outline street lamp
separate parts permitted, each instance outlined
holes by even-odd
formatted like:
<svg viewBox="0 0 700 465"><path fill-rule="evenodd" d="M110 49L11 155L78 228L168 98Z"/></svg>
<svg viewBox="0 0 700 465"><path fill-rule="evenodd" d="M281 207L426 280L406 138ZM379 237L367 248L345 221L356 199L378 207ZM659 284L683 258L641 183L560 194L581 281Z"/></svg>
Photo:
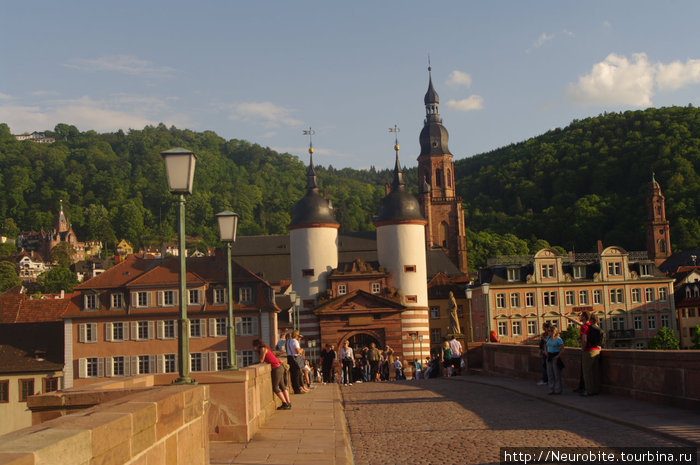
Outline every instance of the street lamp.
<svg viewBox="0 0 700 465"><path fill-rule="evenodd" d="M486 322L487 326L486 331L486 342L490 342L491 332L491 323L489 294L490 284L488 283L482 283L482 292L484 296Z"/></svg>
<svg viewBox="0 0 700 465"><path fill-rule="evenodd" d="M422 362L422 353L423 355L422 348L423 334L418 334L417 337L419 341L419 348L421 360L421 364Z"/></svg>
<svg viewBox="0 0 700 465"><path fill-rule="evenodd" d="M226 254L227 268L228 324L227 331L228 355L228 365L225 370L238 370L235 358L235 330L233 312L233 292L232 279L231 256L231 243L235 242L239 216L231 211L226 211L216 214L220 236L220 240L226 244L227 256Z"/></svg>
<svg viewBox="0 0 700 465"><path fill-rule="evenodd" d="M173 384L194 384L189 375L189 333L190 329L187 314L188 299L186 283L185 222L185 194L191 194L196 160L195 154L187 149L177 147L160 153L165 163L170 192L178 195L178 227L179 273L179 308L180 312L178 326L178 364L179 376Z"/></svg>
<svg viewBox="0 0 700 465"><path fill-rule="evenodd" d="M469 342L473 342L473 332L472 309L471 303L472 295L472 289L471 289L468 284L465 290L465 294L467 301L468 306L469 322L470 337Z"/></svg>

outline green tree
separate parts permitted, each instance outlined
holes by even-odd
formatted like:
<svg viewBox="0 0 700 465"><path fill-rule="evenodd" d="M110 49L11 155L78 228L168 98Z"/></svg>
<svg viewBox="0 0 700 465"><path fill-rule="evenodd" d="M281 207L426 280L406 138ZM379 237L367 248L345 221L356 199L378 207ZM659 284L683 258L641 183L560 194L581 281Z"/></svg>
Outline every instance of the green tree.
<svg viewBox="0 0 700 465"><path fill-rule="evenodd" d="M68 268L63 266L58 266L42 274L38 277L38 281L44 293L59 293L60 291L71 292L78 283L76 275Z"/></svg>
<svg viewBox="0 0 700 465"><path fill-rule="evenodd" d="M691 348L694 349L700 349L700 325L696 325L695 327L691 329L692 339L693 344Z"/></svg>
<svg viewBox="0 0 700 465"><path fill-rule="evenodd" d="M679 345L679 341L676 337L672 329L663 327L658 329L656 336L650 339L648 345L648 349L653 350L678 350L680 346Z"/></svg>
<svg viewBox="0 0 700 465"><path fill-rule="evenodd" d="M4 219L0 228L0 235L13 239L16 239L19 234L20 230L17 226L13 218L8 217Z"/></svg>
<svg viewBox="0 0 700 465"><path fill-rule="evenodd" d="M50 257L51 261L58 264L59 266L67 268L73 263L73 258L75 254L75 249L71 243L65 242L60 242L51 249L50 253Z"/></svg>
<svg viewBox="0 0 700 465"><path fill-rule="evenodd" d="M5 259L11 258L17 253L17 249L14 243L7 242L5 243L0 243L0 260Z"/></svg>
<svg viewBox="0 0 700 465"><path fill-rule="evenodd" d="M566 347L580 347L579 338L580 333L577 326L569 326L561 335L563 341Z"/></svg>
<svg viewBox="0 0 700 465"><path fill-rule="evenodd" d="M3 292L11 288L21 284L21 282L17 274L15 267L11 262L5 261L0 261L0 292Z"/></svg>

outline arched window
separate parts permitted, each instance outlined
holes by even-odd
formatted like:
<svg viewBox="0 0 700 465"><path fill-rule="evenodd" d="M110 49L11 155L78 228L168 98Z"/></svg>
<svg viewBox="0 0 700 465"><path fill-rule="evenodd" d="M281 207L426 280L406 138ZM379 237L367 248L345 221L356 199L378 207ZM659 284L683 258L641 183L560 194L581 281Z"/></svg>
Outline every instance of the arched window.
<svg viewBox="0 0 700 465"><path fill-rule="evenodd" d="M666 251L666 247L665 240L660 240L659 243L659 250L661 253L665 253Z"/></svg>
<svg viewBox="0 0 700 465"><path fill-rule="evenodd" d="M447 247L447 242L449 235L448 236L449 227L447 223L443 221L440 225L439 230L439 244L443 247Z"/></svg>
<svg viewBox="0 0 700 465"><path fill-rule="evenodd" d="M438 186L442 186L442 170L440 169L436 169L435 172L435 185Z"/></svg>
<svg viewBox="0 0 700 465"><path fill-rule="evenodd" d="M447 172L447 185L448 187L452 187L452 181L451 174L451 170L448 169Z"/></svg>

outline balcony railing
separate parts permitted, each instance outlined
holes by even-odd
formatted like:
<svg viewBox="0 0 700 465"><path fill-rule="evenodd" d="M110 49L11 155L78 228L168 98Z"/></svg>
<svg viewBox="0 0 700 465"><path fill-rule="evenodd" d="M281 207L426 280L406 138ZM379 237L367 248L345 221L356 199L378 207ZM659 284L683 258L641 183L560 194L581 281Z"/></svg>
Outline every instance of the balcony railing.
<svg viewBox="0 0 700 465"><path fill-rule="evenodd" d="M608 338L612 340L613 339L635 339L635 331L631 329L623 329L621 330L609 330L608 334Z"/></svg>

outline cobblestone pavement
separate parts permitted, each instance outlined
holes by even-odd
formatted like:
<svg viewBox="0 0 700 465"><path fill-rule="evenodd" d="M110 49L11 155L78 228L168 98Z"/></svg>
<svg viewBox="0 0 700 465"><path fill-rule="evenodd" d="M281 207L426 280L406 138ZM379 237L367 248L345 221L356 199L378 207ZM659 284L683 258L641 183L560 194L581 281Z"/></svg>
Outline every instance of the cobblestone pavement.
<svg viewBox="0 0 700 465"><path fill-rule="evenodd" d="M670 440L533 398L524 396L495 387L446 379L356 384L341 389L356 465L421 464L476 464L499 463L499 447L630 447L634 446L655 447L684 446Z"/></svg>

